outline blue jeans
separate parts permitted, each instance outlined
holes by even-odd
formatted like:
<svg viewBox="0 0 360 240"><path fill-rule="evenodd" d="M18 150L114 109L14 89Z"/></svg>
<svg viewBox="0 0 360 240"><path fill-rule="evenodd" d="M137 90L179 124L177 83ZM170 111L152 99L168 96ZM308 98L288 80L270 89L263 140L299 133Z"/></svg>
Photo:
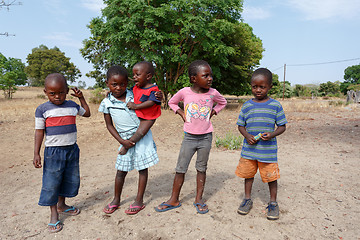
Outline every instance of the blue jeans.
<svg viewBox="0 0 360 240"><path fill-rule="evenodd" d="M42 188L38 205L45 206L52 206L57 204L59 196L66 197L75 197L78 193L79 188L80 184L79 163L79 149L77 144L68 146L46 147L44 153L44 164L43 169Z"/></svg>
<svg viewBox="0 0 360 240"><path fill-rule="evenodd" d="M190 162L196 151L197 153L197 159L195 164L195 168L200 172L206 172L207 168L207 165L211 148L212 140L212 133L203 134L199 135L190 134L185 132L184 138L181 147L176 168L175 171L178 173L186 173Z"/></svg>

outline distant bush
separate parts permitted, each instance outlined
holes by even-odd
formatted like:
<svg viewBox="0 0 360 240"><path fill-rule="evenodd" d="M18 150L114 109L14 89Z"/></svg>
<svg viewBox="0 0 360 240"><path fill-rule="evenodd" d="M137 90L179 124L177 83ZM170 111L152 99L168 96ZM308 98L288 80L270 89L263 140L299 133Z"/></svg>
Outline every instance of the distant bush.
<svg viewBox="0 0 360 240"><path fill-rule="evenodd" d="M348 104L344 101L340 100L334 101L336 100L331 100L333 101L329 101L329 106L335 106L335 107L347 105Z"/></svg>
<svg viewBox="0 0 360 240"><path fill-rule="evenodd" d="M38 94L36 97L36 98L45 99L47 97L43 94Z"/></svg>
<svg viewBox="0 0 360 240"><path fill-rule="evenodd" d="M227 132L224 138L216 137L215 144L217 148L223 147L227 149L232 150L238 149L242 146L241 145L243 139L241 135L236 136L231 132Z"/></svg>
<svg viewBox="0 0 360 240"><path fill-rule="evenodd" d="M89 100L91 104L92 103L97 104L101 103L101 101L105 98L105 94L102 88L97 88L92 91L91 90L91 95L92 95Z"/></svg>

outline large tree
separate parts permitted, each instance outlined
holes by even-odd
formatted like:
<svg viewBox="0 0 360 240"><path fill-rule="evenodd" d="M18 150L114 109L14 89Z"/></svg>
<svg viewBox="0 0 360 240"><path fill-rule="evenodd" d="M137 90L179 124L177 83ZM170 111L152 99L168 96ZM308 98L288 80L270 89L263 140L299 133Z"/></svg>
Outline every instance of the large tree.
<svg viewBox="0 0 360 240"><path fill-rule="evenodd" d="M253 34L252 29L247 23L240 22L235 25L235 30L234 34L225 35L223 39L226 43L234 48L234 53L228 56L228 61L229 63L227 67L221 66L219 67L220 73L216 75L219 76L219 80L215 79L213 86L224 94L238 95L251 94L250 79L254 69L259 63L262 57L262 53L264 50L262 46L262 41L258 37ZM216 62L213 63L212 59L207 59L212 66L217 66Z"/></svg>
<svg viewBox="0 0 360 240"><path fill-rule="evenodd" d="M91 32L91 37L83 42L85 46L81 50L83 57L93 64L95 70L88 75L96 77L97 85L102 86L104 73L110 65L115 64L131 67L138 61L145 60L153 62L156 66L155 81L165 93L165 101L168 93L172 94L187 83L186 68L191 61L198 59L204 59L209 61L217 78L221 78L222 69L227 69L230 65L230 56L235 58L239 51L233 43L239 43L243 40L235 40L230 37L238 34L237 30L242 27L244 32L246 32L244 25L239 24L242 8L242 0L210 0L206 1L192 0L157 0L153 1L137 0L106 0L107 7L103 9L101 17L94 18L88 26ZM258 59L254 56L254 65L258 63ZM249 55L244 54L244 59ZM236 64L242 62L237 60Z"/></svg>
<svg viewBox="0 0 360 240"><path fill-rule="evenodd" d="M70 58L66 57L64 52L61 52L59 48L55 47L51 49L44 45L40 45L39 47L32 49L32 53L27 56L27 60L28 66L24 69L30 80L30 84L33 86L44 86L44 81L47 75L53 73L60 73L64 75L69 82L75 82L78 77L81 77L81 73L79 69L73 64L75 63L70 62Z"/></svg>
<svg viewBox="0 0 360 240"><path fill-rule="evenodd" d="M350 90L352 85L355 85L360 84L360 65L354 65L347 67L344 71L344 79L345 81L340 85L341 93L342 91L345 95L349 89Z"/></svg>
<svg viewBox="0 0 360 240"><path fill-rule="evenodd" d="M20 59L12 58L11 57L7 58L2 54L0 52L0 89L4 91L4 93L5 97L11 99L13 94L17 89L18 84L19 85L24 85L26 82L26 75L24 71L25 65L26 64L22 63Z"/></svg>

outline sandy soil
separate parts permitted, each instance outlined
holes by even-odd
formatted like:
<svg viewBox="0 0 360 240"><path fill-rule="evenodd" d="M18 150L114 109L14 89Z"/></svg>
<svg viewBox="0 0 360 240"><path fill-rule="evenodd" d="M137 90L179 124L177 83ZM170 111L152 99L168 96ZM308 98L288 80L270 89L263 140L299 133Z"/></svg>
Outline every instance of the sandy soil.
<svg viewBox="0 0 360 240"><path fill-rule="evenodd" d="M75 217L61 216L60 220L64 223L64 230L55 234L50 234L47 229L49 218L49 208L37 206L41 185L42 170L36 169L32 166L33 152L34 116L35 107L47 100L35 96L43 94L40 88L25 88L19 90L10 102L0 98L0 141L1 153L0 176L1 187L0 210L0 239L182 239L360 239L360 172L359 168L360 152L360 105L350 105L346 107L329 107L321 101L303 100L291 100L282 101L289 122L286 132L278 138L279 144L279 162L281 177L279 181L278 200L280 208L280 219L276 221L267 221L265 209L269 197L267 185L261 182L260 176L256 175L253 191L254 207L247 216L238 215L236 211L243 197L243 180L236 177L234 173L240 154L239 150L226 150L217 148L213 145L208 168L206 187L204 196L210 209L208 214L197 214L192 204L195 196L195 179L196 173L192 162L181 195L182 208L162 213L155 212L153 208L170 197L175 165L182 138L182 122L179 116L165 109L153 128L153 135L158 148L160 163L150 169L149 181L145 196L146 208L136 215L128 216L123 212L134 200L137 189L137 172L133 171L128 174L123 192L120 209L111 215L104 214L102 209L113 197L114 164L118 145L106 130L102 115L97 112L98 105L91 104L92 118L78 118L78 144L81 150L81 186L79 195L66 202L81 209L81 214ZM235 124L239 110L238 104L232 104L213 119L215 137L223 137L228 131L239 135Z"/></svg>

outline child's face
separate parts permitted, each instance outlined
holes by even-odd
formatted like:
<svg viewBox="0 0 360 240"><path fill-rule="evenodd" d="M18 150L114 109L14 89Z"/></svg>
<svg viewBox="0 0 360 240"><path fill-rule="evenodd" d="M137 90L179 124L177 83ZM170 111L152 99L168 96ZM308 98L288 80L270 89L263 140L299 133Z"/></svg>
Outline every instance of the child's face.
<svg viewBox="0 0 360 240"><path fill-rule="evenodd" d="M112 75L106 82L107 85L113 96L118 99L122 97L126 91L128 81L126 77L121 75Z"/></svg>
<svg viewBox="0 0 360 240"><path fill-rule="evenodd" d="M202 65L204 66L199 66L198 70L197 75L191 77L192 79L193 84L201 88L202 89L208 89L211 87L213 79L212 75L212 71L211 67L207 65Z"/></svg>
<svg viewBox="0 0 360 240"><path fill-rule="evenodd" d="M56 105L60 105L63 104L66 98L66 96L69 90L67 86L64 82L60 81L48 81L50 82L46 83L44 90L44 92L47 96L50 102L51 102Z"/></svg>
<svg viewBox="0 0 360 240"><path fill-rule="evenodd" d="M268 97L267 95L269 90L271 89L272 85L270 85L268 79L263 75L258 75L251 79L252 94L254 95L255 99L259 101L267 99Z"/></svg>
<svg viewBox="0 0 360 240"><path fill-rule="evenodd" d="M133 67L133 78L136 86L137 85L139 87L143 87L147 85L151 78L152 77L150 73L147 73L147 69L146 65L142 64L138 64Z"/></svg>

